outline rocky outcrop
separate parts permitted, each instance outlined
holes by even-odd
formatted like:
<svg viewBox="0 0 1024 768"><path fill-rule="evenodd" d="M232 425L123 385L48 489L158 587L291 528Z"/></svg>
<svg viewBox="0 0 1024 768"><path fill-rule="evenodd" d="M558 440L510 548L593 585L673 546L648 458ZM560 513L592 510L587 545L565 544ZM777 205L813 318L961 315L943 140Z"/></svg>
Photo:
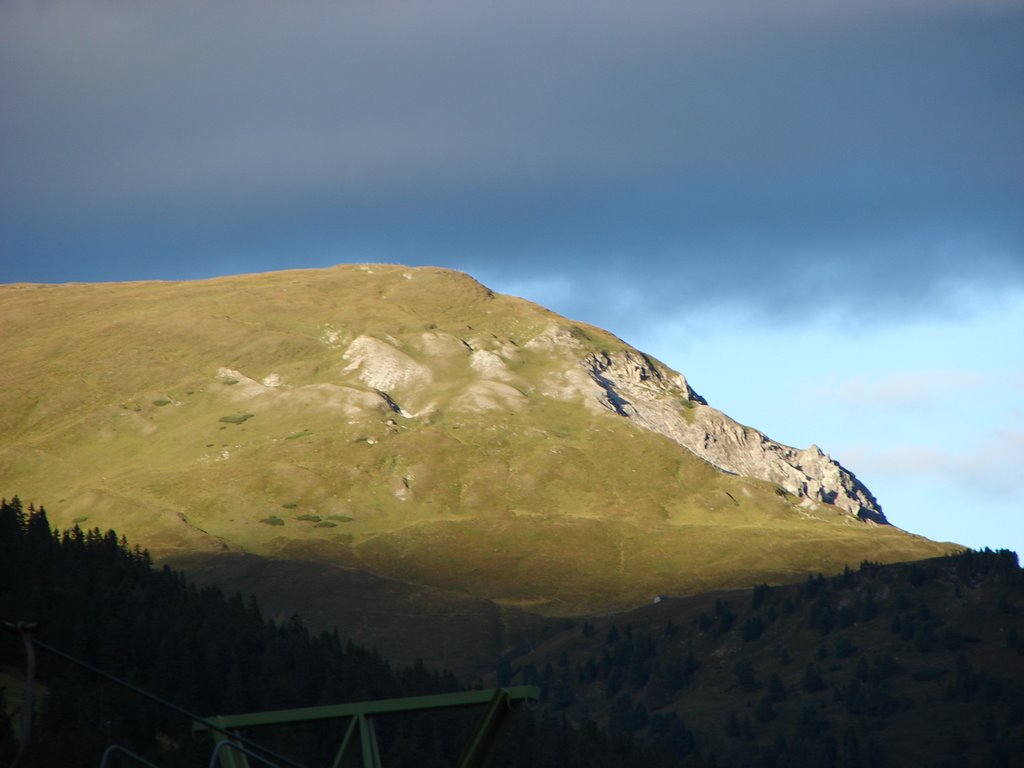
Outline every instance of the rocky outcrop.
<svg viewBox="0 0 1024 768"><path fill-rule="evenodd" d="M815 446L801 450L775 442L757 430L741 425L711 406L691 389L683 376L670 371L638 351L590 354L582 361L590 376L600 389L601 405L646 429L664 435L721 470L739 475L766 480L797 496L829 503L862 520L883 524L888 523L879 504L871 493L852 473Z"/></svg>
<svg viewBox="0 0 1024 768"><path fill-rule="evenodd" d="M431 370L400 350L394 345L370 336L359 336L348 347L342 356L343 360L349 363L342 373L358 371L358 377L364 384L378 391L388 392L404 386L423 387L430 383L432 376Z"/></svg>
<svg viewBox="0 0 1024 768"><path fill-rule="evenodd" d="M862 520L885 525L886 519L875 497L855 476L814 445L802 450L778 443L757 430L740 424L710 405L688 385L686 378L631 347L615 345L611 351L593 352L571 330L553 323L525 342L524 348L547 361L538 369L547 371L531 381L512 369L519 353L497 337L467 340L434 331L410 340L414 356L398 348L400 342L363 335L356 337L343 352L343 373L377 394L388 409L409 419L433 412L439 397L456 413L517 412L526 405L531 392L561 400L578 400L590 411L611 410L639 427L663 435L723 472L765 480L800 498L831 504ZM223 369L220 374L238 381L238 394L251 396L268 388L234 370ZM451 369L450 362L461 357L467 366Z"/></svg>

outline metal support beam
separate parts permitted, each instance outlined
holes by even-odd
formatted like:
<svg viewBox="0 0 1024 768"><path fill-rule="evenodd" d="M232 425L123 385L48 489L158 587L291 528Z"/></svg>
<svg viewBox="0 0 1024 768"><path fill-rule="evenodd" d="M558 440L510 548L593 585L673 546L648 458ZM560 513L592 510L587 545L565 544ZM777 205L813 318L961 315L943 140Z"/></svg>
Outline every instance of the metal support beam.
<svg viewBox="0 0 1024 768"><path fill-rule="evenodd" d="M506 688L414 697L211 717L206 722L224 730L341 718L352 718L331 768L352 768L357 742L362 756L362 768L382 768L379 748L370 716L472 706L487 705L487 709L459 762L459 768L481 768L490 754L500 727L515 702L539 701L539 689L535 686L518 686ZM229 749L221 751L221 768L249 768L244 754ZM211 730L206 724L197 721L193 727L194 733ZM229 739L224 733L213 733L218 742Z"/></svg>
<svg viewBox="0 0 1024 768"><path fill-rule="evenodd" d="M335 759L332 764L332 768L352 768L353 764L356 740L359 739L359 717L354 717L350 723Z"/></svg>
<svg viewBox="0 0 1024 768"><path fill-rule="evenodd" d="M512 704L505 690L496 689L486 711L458 762L458 768L481 768L489 757L501 726L507 716L511 711Z"/></svg>
<svg viewBox="0 0 1024 768"><path fill-rule="evenodd" d="M235 748L241 746L237 740L233 739L225 732L211 732L215 743L214 753L219 759L221 768L251 768L246 752ZM216 725L222 725L214 718L210 720ZM211 768L213 763L213 758L211 758Z"/></svg>
<svg viewBox="0 0 1024 768"><path fill-rule="evenodd" d="M359 727L361 739L361 749L363 761L363 768L382 768L378 744L372 722L372 721L361 714L355 718L359 723Z"/></svg>
<svg viewBox="0 0 1024 768"><path fill-rule="evenodd" d="M490 702L496 689L481 690L403 698L367 701L362 702L231 715L223 715L207 718L212 723L227 729L254 727L348 717L353 717L361 713L365 715L389 714L408 711L417 711L482 705ZM538 686L517 686L499 689L506 692L510 701L539 700L539 690ZM193 728L194 732L201 732L208 729L201 723L196 723Z"/></svg>
<svg viewBox="0 0 1024 768"><path fill-rule="evenodd" d="M213 768L221 758L223 752L229 750L239 756L239 761L237 765L249 768L248 758L250 757L256 760L262 765L272 768L279 768L275 764L261 755L248 749L240 744L236 741L228 738L221 738L216 741L216 745L214 749L208 764L208 768Z"/></svg>

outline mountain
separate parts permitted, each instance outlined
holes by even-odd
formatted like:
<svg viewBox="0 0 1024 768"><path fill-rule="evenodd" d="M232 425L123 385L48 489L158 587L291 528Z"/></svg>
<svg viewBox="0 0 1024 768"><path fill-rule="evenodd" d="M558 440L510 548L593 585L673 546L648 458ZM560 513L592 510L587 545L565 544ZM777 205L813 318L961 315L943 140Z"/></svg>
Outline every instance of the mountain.
<svg viewBox="0 0 1024 768"><path fill-rule="evenodd" d="M440 269L363 265L182 282L0 286L0 336L5 340L0 382L0 481L6 494L43 500L57 526L114 528L162 559L189 568L197 579L232 581L244 591L270 594L272 610L298 610L325 627L338 622L340 595L362 595L368 609L345 616L351 633L379 640L378 622L462 616L500 648L516 625L535 616L579 615L642 604L654 596L799 580L809 572L837 573L846 563L907 561L956 550L889 526L874 496L848 471L813 446L803 451L782 445L716 411L672 370L601 329L568 320L530 302L494 293L465 274Z"/></svg>

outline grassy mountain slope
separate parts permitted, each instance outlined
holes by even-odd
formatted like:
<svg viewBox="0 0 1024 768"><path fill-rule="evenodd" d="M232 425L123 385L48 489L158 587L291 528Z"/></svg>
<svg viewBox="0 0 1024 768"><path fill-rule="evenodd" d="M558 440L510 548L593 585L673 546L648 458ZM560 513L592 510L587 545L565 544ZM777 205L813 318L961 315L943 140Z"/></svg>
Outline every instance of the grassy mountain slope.
<svg viewBox="0 0 1024 768"><path fill-rule="evenodd" d="M953 549L889 527L867 525L836 506L792 494L773 482L724 473L668 439L608 410L592 397L593 382L581 362L586 356L633 353L624 342L601 330L567 320L524 300L495 294L465 275L444 270L373 265L275 273L194 282L0 286L0 338L4 339L4 365L0 372L0 480L8 492L45 500L55 524L118 529L163 559L188 560L195 569L226 552L350 568L421 588L553 615L579 614L638 604L658 593L678 594L802 578L808 571L834 572L865 559L888 562L930 557ZM681 400L673 406L684 421L695 404Z"/></svg>

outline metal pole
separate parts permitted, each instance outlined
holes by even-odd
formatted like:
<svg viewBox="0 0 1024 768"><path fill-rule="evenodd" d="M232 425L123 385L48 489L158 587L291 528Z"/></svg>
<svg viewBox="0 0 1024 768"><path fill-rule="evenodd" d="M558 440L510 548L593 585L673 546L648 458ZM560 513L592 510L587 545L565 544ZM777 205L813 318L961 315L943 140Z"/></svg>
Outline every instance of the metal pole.
<svg viewBox="0 0 1024 768"><path fill-rule="evenodd" d="M19 635L23 642L26 655L26 674L24 699L21 718L21 737L17 754L11 764L11 768L16 768L26 752L31 735L31 725L34 708L35 655L31 635L38 630L38 623L32 622L2 622L3 629Z"/></svg>
<svg viewBox="0 0 1024 768"><path fill-rule="evenodd" d="M145 766L149 768L159 768L157 766L131 751L125 748L115 744L108 747L104 752L101 759L100 768L106 768L111 755L118 752L126 755Z"/></svg>

